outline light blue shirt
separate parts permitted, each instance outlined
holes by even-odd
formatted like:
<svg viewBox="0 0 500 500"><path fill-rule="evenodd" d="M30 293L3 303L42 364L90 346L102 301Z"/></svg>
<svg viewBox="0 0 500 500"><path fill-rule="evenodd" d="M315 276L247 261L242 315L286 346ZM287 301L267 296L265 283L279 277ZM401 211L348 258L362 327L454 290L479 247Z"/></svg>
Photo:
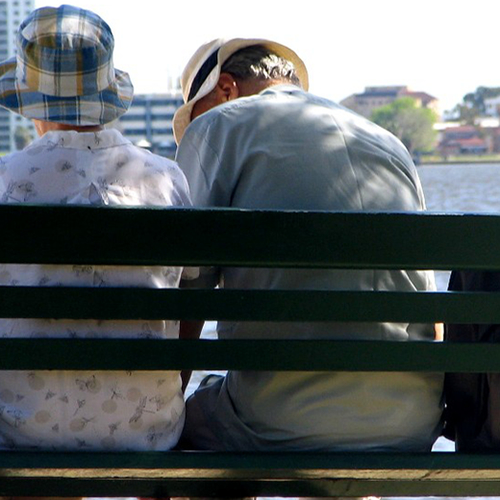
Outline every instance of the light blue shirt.
<svg viewBox="0 0 500 500"><path fill-rule="evenodd" d="M187 129L178 150L177 160L188 180L194 205L245 208L344 211L419 211L425 208L423 193L415 167L408 152L398 139L380 127L334 103L314 96L290 84L270 87L258 95L238 99L219 106L196 118ZM199 403L209 416L210 424L227 449L376 449L426 450L430 448L440 431L442 376L437 374L287 373L231 372L217 395L208 389L198 392ZM403 271L302 270L225 268L221 271L225 288L391 290L411 291L434 289L434 278L431 272ZM220 338L325 338L411 340L434 339L433 325L389 324L223 322L217 327Z"/></svg>

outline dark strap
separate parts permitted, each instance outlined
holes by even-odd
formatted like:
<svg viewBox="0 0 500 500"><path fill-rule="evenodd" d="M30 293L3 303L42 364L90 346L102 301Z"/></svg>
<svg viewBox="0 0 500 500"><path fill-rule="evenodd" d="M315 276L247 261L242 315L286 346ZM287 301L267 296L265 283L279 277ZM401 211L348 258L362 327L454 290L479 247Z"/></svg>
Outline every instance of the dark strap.
<svg viewBox="0 0 500 500"><path fill-rule="evenodd" d="M211 54L203 64L193 80L187 102L191 101L196 95L208 76L211 72L217 65L219 49L218 49L212 54Z"/></svg>

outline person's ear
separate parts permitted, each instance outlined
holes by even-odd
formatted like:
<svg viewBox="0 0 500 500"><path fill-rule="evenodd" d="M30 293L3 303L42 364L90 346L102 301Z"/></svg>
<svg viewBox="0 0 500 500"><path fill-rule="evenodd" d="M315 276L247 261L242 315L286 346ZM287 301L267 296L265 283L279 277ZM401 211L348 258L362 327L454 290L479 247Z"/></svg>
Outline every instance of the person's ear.
<svg viewBox="0 0 500 500"><path fill-rule="evenodd" d="M240 90L237 82L231 74L227 73L221 73L216 87L216 92L218 104L221 104L228 101L236 99L240 96Z"/></svg>

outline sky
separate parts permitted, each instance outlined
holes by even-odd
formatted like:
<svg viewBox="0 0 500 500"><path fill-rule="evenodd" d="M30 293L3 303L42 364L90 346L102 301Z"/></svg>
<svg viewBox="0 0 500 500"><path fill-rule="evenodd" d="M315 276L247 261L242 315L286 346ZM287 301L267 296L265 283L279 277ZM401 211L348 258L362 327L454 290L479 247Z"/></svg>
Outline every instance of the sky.
<svg viewBox="0 0 500 500"><path fill-rule="evenodd" d="M267 38L287 45L298 53L308 67L311 92L338 102L353 93L361 93L366 86L387 85L407 85L411 90L427 92L440 100L442 111L452 109L468 93L480 86L500 87L500 0L476 0L472 3L461 0L287 0L256 0L245 2L212 2L207 0L69 0L63 2L36 0L36 7L69 3L92 10L98 14L110 25L115 37L115 67L130 73L136 93L165 92L169 87L169 83L179 75L189 58L200 45L214 38L229 37Z"/></svg>

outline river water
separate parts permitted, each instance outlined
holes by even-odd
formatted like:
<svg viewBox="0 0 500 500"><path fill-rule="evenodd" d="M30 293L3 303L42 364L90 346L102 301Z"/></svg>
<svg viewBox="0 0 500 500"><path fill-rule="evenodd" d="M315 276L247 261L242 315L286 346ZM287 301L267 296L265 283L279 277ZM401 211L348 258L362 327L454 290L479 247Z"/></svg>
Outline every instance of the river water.
<svg viewBox="0 0 500 500"><path fill-rule="evenodd" d="M469 164L427 165L419 167L418 171L424 190L428 210L440 212L466 212L489 213L500 213L500 164L486 164ZM449 273L438 272L436 276L437 285L439 289L446 289Z"/></svg>
<svg viewBox="0 0 500 500"><path fill-rule="evenodd" d="M446 165L425 165L418 168L418 172L423 186L428 210L433 211L455 212L460 211L483 212L495 212L500 213L500 164L448 164Z"/></svg>

